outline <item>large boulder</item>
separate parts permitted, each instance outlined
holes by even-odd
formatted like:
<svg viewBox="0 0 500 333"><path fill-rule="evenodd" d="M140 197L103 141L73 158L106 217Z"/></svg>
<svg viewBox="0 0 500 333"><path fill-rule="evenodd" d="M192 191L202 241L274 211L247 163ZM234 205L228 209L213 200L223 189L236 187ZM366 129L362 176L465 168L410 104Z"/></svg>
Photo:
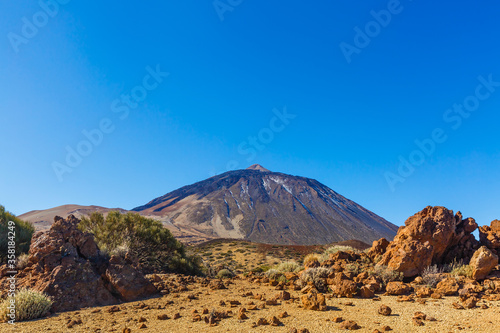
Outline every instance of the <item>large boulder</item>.
<svg viewBox="0 0 500 333"><path fill-rule="evenodd" d="M492 270L498 265L499 261L498 256L494 254L491 250L484 246L480 247L474 254L469 264L472 269L472 278L479 280L485 279Z"/></svg>
<svg viewBox="0 0 500 333"><path fill-rule="evenodd" d="M82 308L115 304L121 301L128 301L149 296L157 292L156 288L145 278L136 265L129 262L108 261L100 252L95 242L92 234L84 233L77 228L79 220L72 215L65 219L56 216L55 222L47 232L40 232L33 236L30 248L27 267L18 273L18 288L26 287L46 293L54 299L52 310L56 312L74 310ZM0 281L0 287L7 283L4 276Z"/></svg>
<svg viewBox="0 0 500 333"><path fill-rule="evenodd" d="M456 259L469 259L478 245L471 234L478 226L472 218L464 219L459 211L455 216L452 211L442 207L428 207L406 220L405 226L400 227L393 241L389 244L378 265L384 265L396 271L403 272L405 277L412 277L418 275L429 265L438 264ZM471 246L464 251L466 242Z"/></svg>
<svg viewBox="0 0 500 333"><path fill-rule="evenodd" d="M388 246L389 245L389 241L385 238L381 238L381 239L373 241L372 246L368 251L368 255L372 261L376 260L378 258L377 257L381 256L385 253Z"/></svg>

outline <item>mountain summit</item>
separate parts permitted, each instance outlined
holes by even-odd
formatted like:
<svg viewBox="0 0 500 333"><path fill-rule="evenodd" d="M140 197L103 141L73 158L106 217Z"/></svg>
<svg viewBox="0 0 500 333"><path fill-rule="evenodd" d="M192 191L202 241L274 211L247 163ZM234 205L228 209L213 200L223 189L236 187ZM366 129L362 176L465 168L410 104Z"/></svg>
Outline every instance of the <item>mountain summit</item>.
<svg viewBox="0 0 500 333"><path fill-rule="evenodd" d="M272 172L257 164L243 170L230 171L176 190L157 198L142 206L132 209L142 214L156 217L163 221L170 229L185 233L208 237L245 239L257 242L276 244L295 244L302 245L323 244L354 239L369 243L382 237L393 239L398 227L313 179Z"/></svg>
<svg viewBox="0 0 500 333"><path fill-rule="evenodd" d="M269 172L271 171L267 169L258 164L254 164L247 168L247 170L257 170L263 172Z"/></svg>

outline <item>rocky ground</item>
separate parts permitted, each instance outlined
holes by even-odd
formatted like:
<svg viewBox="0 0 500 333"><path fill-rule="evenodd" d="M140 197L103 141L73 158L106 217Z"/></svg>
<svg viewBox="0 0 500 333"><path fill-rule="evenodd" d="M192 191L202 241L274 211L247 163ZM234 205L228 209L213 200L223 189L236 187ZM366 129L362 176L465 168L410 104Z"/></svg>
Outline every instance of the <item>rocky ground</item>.
<svg viewBox="0 0 500 333"><path fill-rule="evenodd" d="M207 278L169 274L144 275L127 252L124 257L113 256L108 260L102 257L91 235L83 233L76 228L77 218L58 219L47 233L36 235L32 241L27 265L19 274L19 285L48 293L54 301L51 314L46 318L18 323L14 326L4 323L0 324L0 332L180 332L332 332L350 330L362 332L500 332L500 273L498 256L500 249L500 221L495 221L480 229L480 242L470 235L478 227L475 221L441 207L428 207L407 220L392 242L382 239L376 241L366 252L344 247L330 248L318 255L324 248L294 248L228 241L214 241L194 249L209 265ZM4 266L0 285L4 291L8 282L3 273ZM217 274L225 270L230 274ZM292 258L296 263L285 262ZM232 277L231 270L238 275Z"/></svg>
<svg viewBox="0 0 500 333"><path fill-rule="evenodd" d="M196 279L191 282L182 282L182 278L171 275L161 277L170 284L185 287L185 291L176 291L161 297L111 306L88 308L77 311L58 313L39 320L17 323L14 327L16 332L202 332L293 332L306 328L310 332L337 332L345 331L342 327L352 320L359 328L358 332L383 332L390 328L394 332L500 332L500 323L497 319L500 311L500 301L481 300L474 309L456 309L452 304L460 302L458 297L447 297L440 299L420 299L415 296L414 301L398 302L398 296L388 296L380 295L380 299L338 298L326 295L326 311L305 310L300 299L303 294L300 290L288 290L291 299L286 300L275 297L288 298L287 294L266 283L256 283L243 278L225 280L224 285L227 289L216 289L204 279ZM391 315L378 314L383 304L391 309ZM0 324L0 332L15 331L9 324ZM413 319L418 312L425 314L426 320ZM266 325L264 321L271 322L274 316L279 326Z"/></svg>
<svg viewBox="0 0 500 333"><path fill-rule="evenodd" d="M346 241L323 245L311 246L273 245L230 239L213 240L189 247L189 252L201 256L208 265L215 266L223 265L238 273L243 273L252 270L257 270L260 268L268 268L285 261L295 261L301 263L306 255L312 253L322 253L327 248L335 245L348 246L361 250L368 248L370 246L360 241Z"/></svg>

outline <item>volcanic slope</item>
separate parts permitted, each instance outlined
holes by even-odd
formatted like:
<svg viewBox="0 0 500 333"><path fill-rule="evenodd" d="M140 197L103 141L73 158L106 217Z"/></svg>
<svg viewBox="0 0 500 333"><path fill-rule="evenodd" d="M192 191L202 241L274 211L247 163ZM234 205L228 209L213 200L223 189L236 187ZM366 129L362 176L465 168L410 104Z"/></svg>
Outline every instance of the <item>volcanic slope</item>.
<svg viewBox="0 0 500 333"><path fill-rule="evenodd" d="M392 240L398 227L313 179L272 172L259 165L254 165L247 169L227 172L176 190L157 198L142 206L132 209L144 215L159 218L171 229L213 238L233 238L271 244L287 244L306 245L323 244L354 239L369 243L382 237Z"/></svg>

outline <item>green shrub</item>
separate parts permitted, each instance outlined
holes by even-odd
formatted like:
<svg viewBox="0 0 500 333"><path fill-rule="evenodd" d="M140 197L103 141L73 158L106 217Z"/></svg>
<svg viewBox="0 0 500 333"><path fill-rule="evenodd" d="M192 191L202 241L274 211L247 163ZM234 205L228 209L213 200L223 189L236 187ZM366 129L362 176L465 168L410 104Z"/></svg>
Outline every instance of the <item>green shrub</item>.
<svg viewBox="0 0 500 333"><path fill-rule="evenodd" d="M472 278L473 272L473 268L469 265L465 265L461 264L453 267L450 273L451 275L455 277L462 276L469 278Z"/></svg>
<svg viewBox="0 0 500 333"><path fill-rule="evenodd" d="M35 230L34 226L30 223L22 220L18 218L14 215L6 211L4 207L0 205L0 264L7 264L9 246L8 245L9 240L8 237L10 231L15 231L15 251L16 257L20 256L23 253L28 253L32 236ZM13 221L15 226L14 230L9 230L9 221Z"/></svg>
<svg viewBox="0 0 500 333"><path fill-rule="evenodd" d="M235 275L228 269L222 269L217 273L216 277L220 279L229 278L231 278Z"/></svg>
<svg viewBox="0 0 500 333"><path fill-rule="evenodd" d="M266 265L261 265L263 266L259 266L252 269L252 272L257 273L262 273L267 271L271 268L270 267Z"/></svg>
<svg viewBox="0 0 500 333"><path fill-rule="evenodd" d="M21 289L14 295L15 305L15 313L16 311L15 321L21 321L39 318L45 316L51 308L53 302L46 294L36 291L28 289ZM13 318L8 317L9 311L8 307L11 303L9 298L0 303L0 320L5 322L10 320Z"/></svg>
<svg viewBox="0 0 500 333"><path fill-rule="evenodd" d="M201 274L201 258L197 256L188 256L182 243L176 240L168 230L158 221L133 213L122 214L116 211L111 211L105 219L102 213L94 212L88 217L83 217L79 225L80 230L94 234L96 242L102 251L110 255L124 255L128 250L137 257L142 268L146 274L162 272L173 272L187 274Z"/></svg>

